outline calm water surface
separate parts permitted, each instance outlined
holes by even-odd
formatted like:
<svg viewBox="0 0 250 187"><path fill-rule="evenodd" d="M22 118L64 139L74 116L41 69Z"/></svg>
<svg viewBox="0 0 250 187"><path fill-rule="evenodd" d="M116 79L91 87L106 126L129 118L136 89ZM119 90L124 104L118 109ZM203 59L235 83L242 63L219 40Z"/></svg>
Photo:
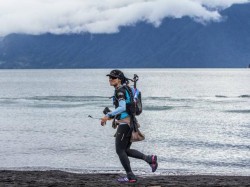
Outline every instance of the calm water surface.
<svg viewBox="0 0 250 187"><path fill-rule="evenodd" d="M138 118L141 123L141 129L146 135L146 140L131 146L147 154L157 154L159 158L159 170L155 173L160 174L219 174L250 175L250 69L131 69L124 69L125 74L132 78L134 73L139 75L138 87L142 91L144 111ZM115 152L114 137L115 131L109 123L106 127L101 126L98 120L88 118L89 114L95 117L102 117L102 110L107 106L112 108L112 104L109 98L113 93L113 88L109 86L106 75L111 70L89 70L0 70L0 169L10 169L33 170L58 169L79 172L115 172L123 170ZM132 168L139 174L150 174L150 169L148 165L140 160L131 159Z"/></svg>

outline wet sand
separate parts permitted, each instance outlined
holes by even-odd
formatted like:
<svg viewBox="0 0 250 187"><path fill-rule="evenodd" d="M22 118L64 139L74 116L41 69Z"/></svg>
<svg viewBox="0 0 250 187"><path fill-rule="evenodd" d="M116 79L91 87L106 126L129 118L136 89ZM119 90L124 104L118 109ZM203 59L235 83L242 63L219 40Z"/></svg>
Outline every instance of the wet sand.
<svg viewBox="0 0 250 187"><path fill-rule="evenodd" d="M60 171L18 171L2 170L0 173L0 186L8 187L17 186L30 186L38 187L48 186L52 187L75 186L105 187L118 186L136 186L140 187L149 186L153 187L166 186L181 186L185 187L204 186L233 186L237 187L246 186L250 186L250 176L216 176L194 175L182 176L178 175L174 176L144 176L138 177L138 182L135 184L120 184L115 180L123 175L121 174L81 174L71 173Z"/></svg>

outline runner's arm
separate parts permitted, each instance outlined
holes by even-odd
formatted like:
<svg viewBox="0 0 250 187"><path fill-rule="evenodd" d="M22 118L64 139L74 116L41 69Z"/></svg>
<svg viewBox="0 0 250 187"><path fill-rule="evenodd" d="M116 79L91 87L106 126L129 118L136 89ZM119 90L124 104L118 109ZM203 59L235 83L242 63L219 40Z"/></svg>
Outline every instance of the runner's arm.
<svg viewBox="0 0 250 187"><path fill-rule="evenodd" d="M106 114L107 117L112 118L112 117L117 115L125 111L126 111L126 103L124 99L123 99L119 101L119 106L113 111Z"/></svg>

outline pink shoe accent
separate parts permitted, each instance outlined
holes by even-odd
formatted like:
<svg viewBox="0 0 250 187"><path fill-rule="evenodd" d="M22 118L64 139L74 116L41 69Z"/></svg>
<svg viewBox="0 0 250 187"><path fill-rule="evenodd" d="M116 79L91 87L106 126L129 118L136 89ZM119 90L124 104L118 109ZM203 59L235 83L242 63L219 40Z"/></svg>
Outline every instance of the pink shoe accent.
<svg viewBox="0 0 250 187"><path fill-rule="evenodd" d="M155 172L157 169L158 165L157 161L157 157L158 156L154 155L152 157L152 164L150 164L151 168L152 168L152 172Z"/></svg>
<svg viewBox="0 0 250 187"><path fill-rule="evenodd" d="M122 178L117 179L118 182L123 183L135 183L138 181L135 179L129 179L126 177Z"/></svg>

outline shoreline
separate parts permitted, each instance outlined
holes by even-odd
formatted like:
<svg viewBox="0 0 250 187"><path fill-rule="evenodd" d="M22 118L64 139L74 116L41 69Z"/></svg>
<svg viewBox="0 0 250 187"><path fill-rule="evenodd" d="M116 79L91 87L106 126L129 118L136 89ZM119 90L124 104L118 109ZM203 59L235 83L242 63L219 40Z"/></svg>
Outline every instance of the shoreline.
<svg viewBox="0 0 250 187"><path fill-rule="evenodd" d="M101 186L99 187L106 186L108 187L113 186L128 186L124 184L119 184L116 180L117 178L126 176L125 174L117 173L119 174L111 173L98 173L90 174L72 173L64 171L57 170L37 171L30 171L8 170L0 170L0 186L88 186L92 187ZM129 184L129 186L133 185L134 186L181 186L187 187L196 186L250 186L250 176L233 176L211 175L156 175L154 176L138 176L138 180L136 184Z"/></svg>

